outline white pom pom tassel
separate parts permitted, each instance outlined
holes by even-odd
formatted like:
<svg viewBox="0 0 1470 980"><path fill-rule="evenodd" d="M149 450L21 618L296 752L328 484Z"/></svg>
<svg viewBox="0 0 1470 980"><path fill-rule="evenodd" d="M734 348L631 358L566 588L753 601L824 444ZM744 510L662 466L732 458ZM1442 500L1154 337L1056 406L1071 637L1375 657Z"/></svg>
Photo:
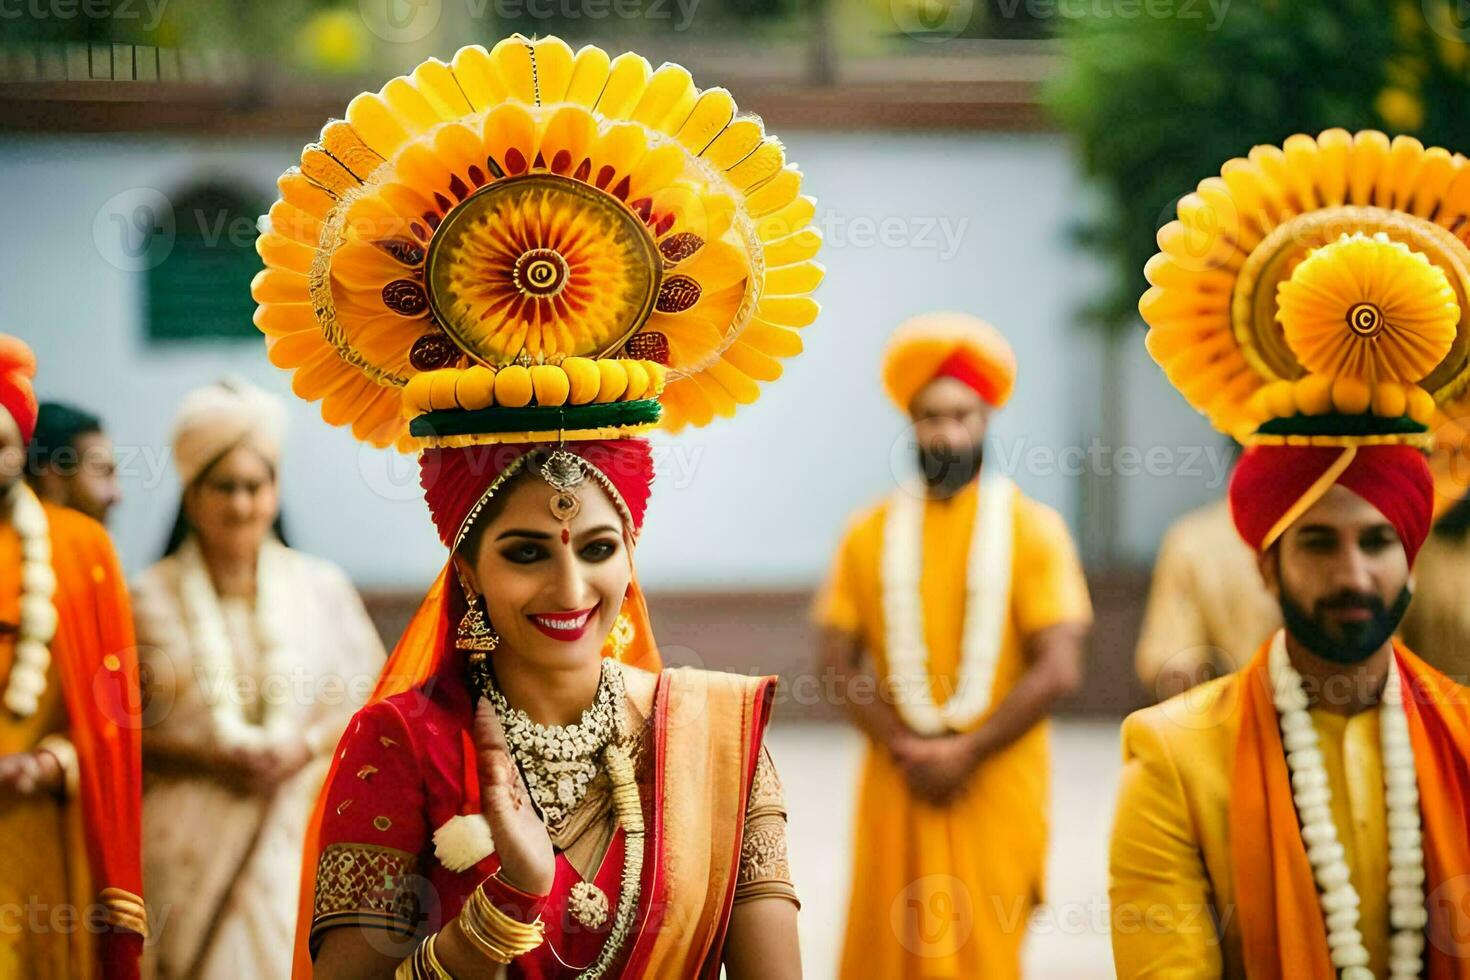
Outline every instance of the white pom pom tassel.
<svg viewBox="0 0 1470 980"><path fill-rule="evenodd" d="M482 814L456 815L436 830L433 836L436 857L443 866L454 872L462 872L474 866L494 852L494 841L488 823Z"/></svg>

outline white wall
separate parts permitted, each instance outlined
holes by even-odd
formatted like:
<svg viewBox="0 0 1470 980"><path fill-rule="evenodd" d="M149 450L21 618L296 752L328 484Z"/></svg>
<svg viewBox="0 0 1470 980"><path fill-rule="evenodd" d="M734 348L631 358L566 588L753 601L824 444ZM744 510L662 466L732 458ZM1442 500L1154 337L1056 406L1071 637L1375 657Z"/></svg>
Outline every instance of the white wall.
<svg viewBox="0 0 1470 980"><path fill-rule="evenodd" d="M734 421L663 442L667 456L640 554L640 574L653 587L731 587L808 584L819 578L848 512L885 492L908 453L895 451L904 420L883 401L876 378L879 352L888 330L910 313L942 308L964 308L995 322L1015 344L1021 367L1016 396L995 424L991 458L1023 461L1014 474L1025 490L1060 509L1076 529L1080 481L1034 462L1096 433L1099 343L1071 326L1097 273L1068 241L1081 196L1067 144L1060 136L782 133L805 173L828 238L822 316L806 333L806 350L762 399ZM124 267L115 219L151 189L166 195L207 176L243 182L270 200L273 180L300 149L293 143L195 141L177 138L7 139L0 148L0 328L31 340L42 364L39 392L101 411L125 456L127 497L112 526L130 571L155 557L178 495L172 472L162 469L172 408L189 388L234 371L290 398L287 378L267 363L262 344L150 348L142 335L141 275ZM347 432L328 428L310 407L291 398L292 426L284 475L286 513L296 545L339 561L364 585L413 585L429 579L442 560L407 459L360 448ZM1214 443L1142 354L1141 332L1127 368L1127 426L1134 443ZM1124 556L1147 557L1167 516L1210 495L1201 481L1127 477L1118 539Z"/></svg>

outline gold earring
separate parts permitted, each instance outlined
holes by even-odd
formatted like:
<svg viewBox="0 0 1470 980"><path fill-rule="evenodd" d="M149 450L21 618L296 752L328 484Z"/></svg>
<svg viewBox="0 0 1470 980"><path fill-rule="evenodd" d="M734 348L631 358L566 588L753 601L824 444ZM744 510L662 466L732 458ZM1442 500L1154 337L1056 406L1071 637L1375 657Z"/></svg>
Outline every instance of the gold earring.
<svg viewBox="0 0 1470 980"><path fill-rule="evenodd" d="M621 659L624 654L635 638L636 634L633 622L627 613L623 612L619 614L606 640L607 652L612 659Z"/></svg>
<svg viewBox="0 0 1470 980"><path fill-rule="evenodd" d="M471 661L482 662L487 654L495 650L499 645L500 637L491 624L480 605L480 596L471 592L466 592L467 611L458 625L455 643L456 649L472 651Z"/></svg>

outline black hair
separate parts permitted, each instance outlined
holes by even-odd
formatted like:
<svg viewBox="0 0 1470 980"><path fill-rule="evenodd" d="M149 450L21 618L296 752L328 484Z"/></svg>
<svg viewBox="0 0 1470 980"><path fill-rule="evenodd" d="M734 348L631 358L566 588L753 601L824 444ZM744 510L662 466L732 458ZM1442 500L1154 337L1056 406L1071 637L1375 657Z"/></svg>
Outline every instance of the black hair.
<svg viewBox="0 0 1470 980"><path fill-rule="evenodd" d="M83 436L102 433L103 429L100 417L75 406L54 402L45 402L40 405L33 437L27 448L27 472L34 476L52 463L59 453L76 451L76 442Z"/></svg>
<svg viewBox="0 0 1470 980"><path fill-rule="evenodd" d="M1470 495L1466 495L1455 502L1434 524L1434 535L1453 541L1463 542L1470 533Z"/></svg>

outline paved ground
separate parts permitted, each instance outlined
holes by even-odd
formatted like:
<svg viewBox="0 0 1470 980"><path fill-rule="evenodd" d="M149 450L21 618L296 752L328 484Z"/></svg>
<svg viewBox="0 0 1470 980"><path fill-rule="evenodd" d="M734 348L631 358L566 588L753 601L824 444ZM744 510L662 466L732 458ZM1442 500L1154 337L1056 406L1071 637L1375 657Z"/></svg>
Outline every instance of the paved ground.
<svg viewBox="0 0 1470 980"><path fill-rule="evenodd" d="M1106 896L1106 850L1119 767L1117 722L1063 722L1054 729L1052 851L1049 863L1049 905L1033 919L1026 955L1028 980L1107 980L1113 976L1107 929ZM791 859L796 886L802 898L801 937L807 980L832 980L836 974L848 890L853 798L861 748L860 738L847 726L779 724L770 733L770 748L782 775L791 814Z"/></svg>

